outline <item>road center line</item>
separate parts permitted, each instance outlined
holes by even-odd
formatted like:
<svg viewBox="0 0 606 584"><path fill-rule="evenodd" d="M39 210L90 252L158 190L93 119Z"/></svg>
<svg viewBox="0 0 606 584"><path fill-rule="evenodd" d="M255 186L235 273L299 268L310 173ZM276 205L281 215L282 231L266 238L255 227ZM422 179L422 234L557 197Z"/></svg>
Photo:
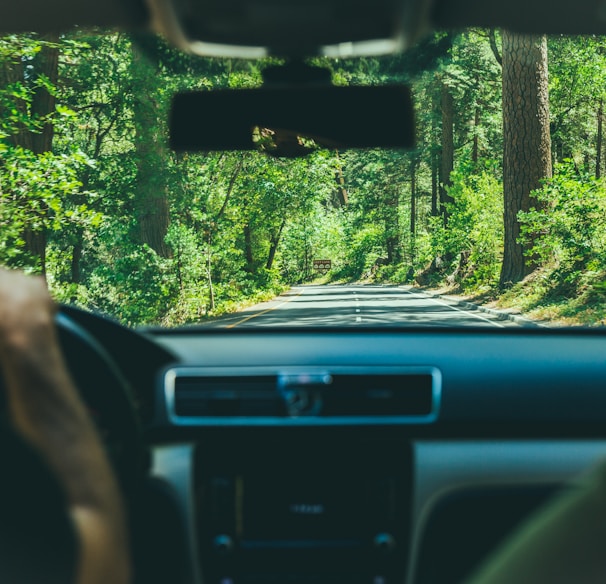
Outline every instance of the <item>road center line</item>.
<svg viewBox="0 0 606 584"><path fill-rule="evenodd" d="M298 297L304 292L302 288L297 294L288 298L284 301L277 305L269 308L263 311L249 316L233 324L226 326L225 328L231 329L252 319L260 316L270 312L290 302L294 299Z"/></svg>

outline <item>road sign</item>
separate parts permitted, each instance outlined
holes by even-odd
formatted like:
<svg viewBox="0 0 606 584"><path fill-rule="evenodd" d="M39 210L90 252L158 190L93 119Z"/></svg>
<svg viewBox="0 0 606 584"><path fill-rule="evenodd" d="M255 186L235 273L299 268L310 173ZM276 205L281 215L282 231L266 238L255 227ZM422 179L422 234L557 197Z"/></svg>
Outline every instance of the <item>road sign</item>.
<svg viewBox="0 0 606 584"><path fill-rule="evenodd" d="M331 269L331 260L313 260L313 269L318 272L325 274Z"/></svg>

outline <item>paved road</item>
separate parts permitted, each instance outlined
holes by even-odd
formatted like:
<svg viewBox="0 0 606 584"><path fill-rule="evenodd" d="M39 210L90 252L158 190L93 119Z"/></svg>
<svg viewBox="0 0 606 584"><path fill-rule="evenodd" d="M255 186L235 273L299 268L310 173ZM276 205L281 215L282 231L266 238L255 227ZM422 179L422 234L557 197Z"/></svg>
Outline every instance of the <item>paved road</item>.
<svg viewBox="0 0 606 584"><path fill-rule="evenodd" d="M405 287L362 285L332 285L328 286L298 286L274 300L251 307L244 311L221 318L206 325L223 328L297 326L380 326L425 326L454 327L469 326L494 328L517 327L517 324L480 311L463 309L453 302L432 297L417 290Z"/></svg>

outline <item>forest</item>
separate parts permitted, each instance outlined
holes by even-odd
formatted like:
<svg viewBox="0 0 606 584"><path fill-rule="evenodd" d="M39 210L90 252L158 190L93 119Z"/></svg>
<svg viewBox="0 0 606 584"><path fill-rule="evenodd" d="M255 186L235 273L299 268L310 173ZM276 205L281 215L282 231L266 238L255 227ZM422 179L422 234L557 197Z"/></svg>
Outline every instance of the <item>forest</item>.
<svg viewBox="0 0 606 584"><path fill-rule="evenodd" d="M55 299L114 316L125 324L173 326L197 322L275 295L293 285L309 282L384 282L441 288L566 324L602 325L606 320L606 181L604 174L604 102L606 95L606 41L599 37L532 37L491 30L436 33L405 54L388 57L330 61L315 58L311 63L331 68L335 85L406 83L412 87L416 112L417 137L415 150L318 151L304 158L281 159L254 152L222 153L175 153L167 147L167 123L171 97L179 90L258 87L263 67L276 62L194 58L178 53L154 37L77 30L62 36L17 35L0 38L0 263L44 275ZM331 271L320 276L312 267L315 259L331 259Z"/></svg>

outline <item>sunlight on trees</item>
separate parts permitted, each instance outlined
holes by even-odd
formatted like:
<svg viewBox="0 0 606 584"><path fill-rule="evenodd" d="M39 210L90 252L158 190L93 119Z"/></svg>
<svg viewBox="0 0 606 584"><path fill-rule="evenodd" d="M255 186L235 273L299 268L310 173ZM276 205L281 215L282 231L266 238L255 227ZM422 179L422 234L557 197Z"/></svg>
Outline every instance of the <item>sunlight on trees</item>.
<svg viewBox="0 0 606 584"><path fill-rule="evenodd" d="M588 289L598 298L606 270L604 155L603 121L606 80L606 42L599 37L550 37L542 47L549 54L542 81L549 90L549 119L529 137L529 144L552 142L552 152L527 182L522 206L505 206L512 181L519 185L520 170L507 150L513 118L507 107L512 98L511 83L501 83L511 72L511 39L497 31L472 30L458 35L437 33L408 53L387 58L312 62L330 67L336 84L374 84L397 81L411 84L416 104L417 144L413 152L379 151L317 152L304 159L280 160L254 153L176 154L166 148L167 113L171 96L178 90L258 86L265 63L195 58L179 54L154 38L133 38L117 33L101 35L79 31L59 39L25 35L0 38L0 263L45 274L56 298L112 314L127 324L158 323L172 325L193 322L314 279L313 259L331 259L330 281L383 281L450 286L454 289L497 292L506 279L509 285L537 268L572 295ZM503 241L518 250L517 271L510 269ZM522 61L529 56L523 37L514 47ZM554 163L553 179L547 166Z"/></svg>

